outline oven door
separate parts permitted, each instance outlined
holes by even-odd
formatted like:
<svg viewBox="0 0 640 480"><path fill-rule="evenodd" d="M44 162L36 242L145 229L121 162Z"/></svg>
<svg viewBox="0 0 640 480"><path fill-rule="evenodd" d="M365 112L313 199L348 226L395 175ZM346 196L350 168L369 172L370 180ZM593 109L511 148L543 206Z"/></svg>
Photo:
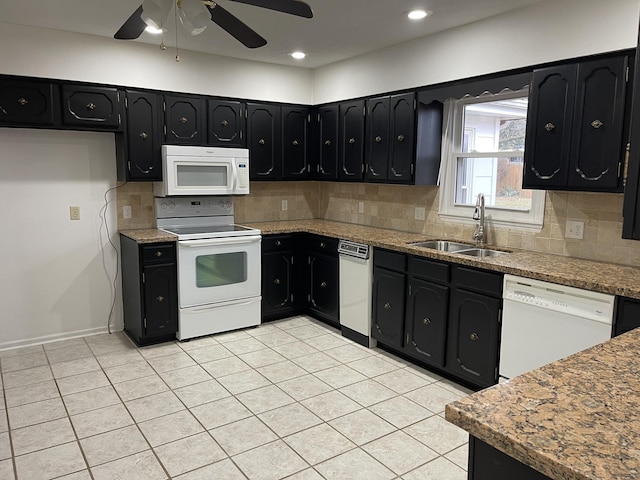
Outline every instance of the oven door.
<svg viewBox="0 0 640 480"><path fill-rule="evenodd" d="M259 296L261 292L261 235L178 241L178 291L180 309L190 307Z"/></svg>

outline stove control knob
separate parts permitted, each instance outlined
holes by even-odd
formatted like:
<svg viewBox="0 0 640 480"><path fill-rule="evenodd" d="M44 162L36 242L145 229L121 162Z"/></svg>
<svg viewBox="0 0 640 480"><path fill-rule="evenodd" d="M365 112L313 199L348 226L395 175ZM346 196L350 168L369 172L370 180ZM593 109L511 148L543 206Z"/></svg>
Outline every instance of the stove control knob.
<svg viewBox="0 0 640 480"><path fill-rule="evenodd" d="M162 210L166 210L167 209L167 205L166 202L161 202L160 205L160 207Z"/></svg>
<svg viewBox="0 0 640 480"><path fill-rule="evenodd" d="M169 209L173 209L175 208L175 204L172 202L170 203L169 204Z"/></svg>
<svg viewBox="0 0 640 480"><path fill-rule="evenodd" d="M225 207L228 208L230 208L232 204L231 205L231 201L226 201L225 203Z"/></svg>
<svg viewBox="0 0 640 480"><path fill-rule="evenodd" d="M220 208L224 208L224 201L220 200L218 203L218 207Z"/></svg>

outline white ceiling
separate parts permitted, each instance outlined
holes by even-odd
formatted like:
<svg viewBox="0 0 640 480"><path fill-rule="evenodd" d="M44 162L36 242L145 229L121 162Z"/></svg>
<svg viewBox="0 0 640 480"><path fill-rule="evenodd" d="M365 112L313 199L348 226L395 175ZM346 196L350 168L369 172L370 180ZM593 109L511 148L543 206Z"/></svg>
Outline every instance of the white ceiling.
<svg viewBox="0 0 640 480"><path fill-rule="evenodd" d="M314 68L493 16L545 0L306 0L314 12L314 19L305 19L235 2L231 0L219 0L220 5L246 23L268 41L266 47L249 50L213 23L204 33L195 37L188 35L179 24L178 42L181 49L257 61ZM0 22L60 30L102 36L110 38L141 3L141 0L5 0L0 3ZM408 21L405 13L417 7L422 7L434 12L433 16L418 22ZM159 44L159 37L144 32L136 41L151 44ZM163 36L165 44L170 47L175 46L175 26L170 26L169 32ZM308 55L304 61L293 60L288 54L295 50L304 50Z"/></svg>

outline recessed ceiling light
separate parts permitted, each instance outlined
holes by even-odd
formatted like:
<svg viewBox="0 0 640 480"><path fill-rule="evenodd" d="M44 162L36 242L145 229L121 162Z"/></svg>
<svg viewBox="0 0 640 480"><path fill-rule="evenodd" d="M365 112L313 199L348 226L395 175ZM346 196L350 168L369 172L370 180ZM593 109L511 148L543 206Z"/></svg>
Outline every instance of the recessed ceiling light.
<svg viewBox="0 0 640 480"><path fill-rule="evenodd" d="M304 59L306 56L305 52L297 51L296 52L292 52L290 55L295 59L300 60Z"/></svg>
<svg viewBox="0 0 640 480"><path fill-rule="evenodd" d="M159 29L152 26L147 26L145 29L146 32L153 34L160 34L164 31L161 29Z"/></svg>
<svg viewBox="0 0 640 480"><path fill-rule="evenodd" d="M412 20L420 20L425 18L429 15L434 13L428 10L413 10L408 13L408 18Z"/></svg>

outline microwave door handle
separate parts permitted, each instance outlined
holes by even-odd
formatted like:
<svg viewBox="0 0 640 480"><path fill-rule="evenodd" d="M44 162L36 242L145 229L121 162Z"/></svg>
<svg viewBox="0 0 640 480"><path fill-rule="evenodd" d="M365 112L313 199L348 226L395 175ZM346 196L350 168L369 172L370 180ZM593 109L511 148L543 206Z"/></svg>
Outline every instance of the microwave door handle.
<svg viewBox="0 0 640 480"><path fill-rule="evenodd" d="M179 246L183 247L196 248L209 246L228 245L237 245L254 243L261 240L261 236L252 236L248 237L229 237L217 239L186 240L179 242Z"/></svg>
<svg viewBox="0 0 640 480"><path fill-rule="evenodd" d="M232 170L232 186L230 194L231 193L235 193L237 188L238 179L238 175L237 166L235 159L231 162Z"/></svg>

